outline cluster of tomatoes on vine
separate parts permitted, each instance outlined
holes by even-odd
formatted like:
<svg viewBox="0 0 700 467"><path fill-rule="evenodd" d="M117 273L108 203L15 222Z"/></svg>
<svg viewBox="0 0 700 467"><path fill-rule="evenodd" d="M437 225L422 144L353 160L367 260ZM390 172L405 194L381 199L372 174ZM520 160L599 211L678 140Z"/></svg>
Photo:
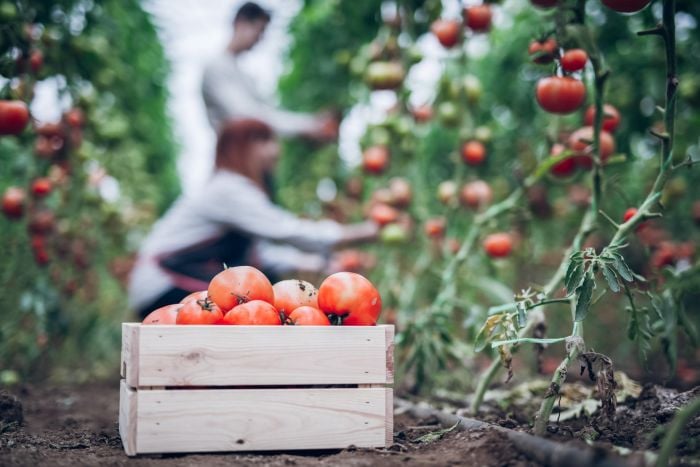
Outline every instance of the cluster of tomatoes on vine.
<svg viewBox="0 0 700 467"><path fill-rule="evenodd" d="M167 324L190 325L215 324L230 325L273 325L322 326L335 325L358 326L375 326L383 307L380 294L371 282L360 274L349 272L335 273L326 278L318 289L307 281L296 279L283 280L273 285L262 272L252 266L238 266L226 269L215 276L210 282L207 290L192 293L177 304L167 305L151 312L144 320L143 324Z"/></svg>

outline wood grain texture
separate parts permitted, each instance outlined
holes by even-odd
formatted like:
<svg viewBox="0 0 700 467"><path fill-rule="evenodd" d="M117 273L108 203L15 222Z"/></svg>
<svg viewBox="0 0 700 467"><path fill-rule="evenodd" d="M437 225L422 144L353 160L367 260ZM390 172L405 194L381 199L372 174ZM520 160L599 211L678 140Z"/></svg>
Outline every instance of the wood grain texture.
<svg viewBox="0 0 700 467"><path fill-rule="evenodd" d="M125 452L128 456L133 456L137 454L137 392L128 386L125 380L121 380L120 385L119 427L119 432Z"/></svg>
<svg viewBox="0 0 700 467"><path fill-rule="evenodd" d="M122 339L121 360L120 369L121 377L125 379L128 385L134 387L138 387L139 355L139 332L141 327L140 323L122 323Z"/></svg>
<svg viewBox="0 0 700 467"><path fill-rule="evenodd" d="M348 384L377 383L391 384L393 380L393 326L352 327L278 326L142 326L138 324L124 324L124 339L137 339L136 344L126 344L126 380L132 387L155 386L219 386Z"/></svg>
<svg viewBox="0 0 700 467"><path fill-rule="evenodd" d="M383 326L385 333L386 357L386 369L387 373L386 384L393 384L394 380L394 335L395 331L393 325L389 326Z"/></svg>
<svg viewBox="0 0 700 467"><path fill-rule="evenodd" d="M139 453L281 450L310 449L337 449L354 445L360 447L382 447L391 443L387 435L388 421L385 416L393 409L388 407L390 388L343 388L307 389L226 389L138 390L138 433L137 444Z"/></svg>

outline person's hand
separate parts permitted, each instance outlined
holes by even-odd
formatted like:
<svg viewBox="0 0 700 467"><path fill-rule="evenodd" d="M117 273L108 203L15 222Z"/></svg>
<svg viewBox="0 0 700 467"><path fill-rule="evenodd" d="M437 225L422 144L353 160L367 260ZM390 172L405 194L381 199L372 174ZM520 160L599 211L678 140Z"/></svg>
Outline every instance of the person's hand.
<svg viewBox="0 0 700 467"><path fill-rule="evenodd" d="M345 244L370 241L374 240L378 237L379 231L379 225L371 221L357 223L343 226L343 232L341 242Z"/></svg>
<svg viewBox="0 0 700 467"><path fill-rule="evenodd" d="M313 139L321 141L331 141L336 140L338 136L339 124L338 120L330 113L322 113L317 115L315 128L306 135Z"/></svg>

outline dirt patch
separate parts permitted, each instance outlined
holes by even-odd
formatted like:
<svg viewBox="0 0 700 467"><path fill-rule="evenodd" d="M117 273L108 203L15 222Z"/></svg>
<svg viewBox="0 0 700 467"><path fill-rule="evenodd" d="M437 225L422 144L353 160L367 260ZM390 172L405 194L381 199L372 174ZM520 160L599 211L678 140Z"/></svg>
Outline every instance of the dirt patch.
<svg viewBox="0 0 700 467"><path fill-rule="evenodd" d="M441 431L435 420L416 420L406 415L397 415L395 419L395 444L388 449L348 449L340 451L246 454L207 454L150 456L130 458L124 454L117 426L119 392L117 381L72 387L26 386L14 392L24 409L24 423L13 430L0 434L0 465L25 466L125 465L134 466L227 466L231 465L302 466L335 465L368 466L430 465L535 466L513 449L509 449L501 434L487 431L463 433Z"/></svg>
<svg viewBox="0 0 700 467"><path fill-rule="evenodd" d="M502 433L490 430L475 430L464 432L443 430L434 419L416 419L406 414L396 415L394 445L387 449L352 449L317 452L171 455L130 458L124 454L118 432L118 381L70 387L28 386L0 396L3 417L14 417L14 426L0 433L0 466L57 466L94 465L165 466L224 465L309 466L348 465L353 466L402 466L406 465L431 466L472 465L489 466L540 466L515 449ZM550 437L559 441L571 441L583 445L580 439L591 439L591 432L598 446L616 445L636 449L656 449L659 443L653 435L657 427L669 421L677 409L699 394L700 389L683 393L654 386L644 388L638 398L619 404L614 421L605 423L595 417L582 417L552 425ZM515 404L504 411L493 404L483 418L502 426L525 431L529 429L532 408ZM700 419L696 419L689 426L679 448L684 456L694 457L700 455ZM17 423L17 409L25 418L21 425Z"/></svg>

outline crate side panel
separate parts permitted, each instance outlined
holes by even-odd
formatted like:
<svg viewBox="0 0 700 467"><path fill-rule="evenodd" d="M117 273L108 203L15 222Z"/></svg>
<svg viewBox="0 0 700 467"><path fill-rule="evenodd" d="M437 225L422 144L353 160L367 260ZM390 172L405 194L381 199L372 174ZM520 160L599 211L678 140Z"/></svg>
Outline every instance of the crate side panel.
<svg viewBox="0 0 700 467"><path fill-rule="evenodd" d="M144 326L140 328L139 351L139 386L208 386L340 384L383 383L387 382L387 335L384 327L331 327L225 326Z"/></svg>
<svg viewBox="0 0 700 467"><path fill-rule="evenodd" d="M161 390L139 391L138 436L138 453L240 451L315 449L338 449L354 445L360 447L384 447L386 442L387 388L329 388L325 389L309 389Z"/></svg>
<svg viewBox="0 0 700 467"><path fill-rule="evenodd" d="M137 454L137 396L136 392L133 388L129 387L125 380L120 380L120 387L119 425L119 432L125 452L128 456L133 456Z"/></svg>
<svg viewBox="0 0 700 467"><path fill-rule="evenodd" d="M135 388L139 385L138 381L139 367L139 338L141 326L139 323L122 323L122 337L121 360L120 369L121 377L125 379L128 385Z"/></svg>

